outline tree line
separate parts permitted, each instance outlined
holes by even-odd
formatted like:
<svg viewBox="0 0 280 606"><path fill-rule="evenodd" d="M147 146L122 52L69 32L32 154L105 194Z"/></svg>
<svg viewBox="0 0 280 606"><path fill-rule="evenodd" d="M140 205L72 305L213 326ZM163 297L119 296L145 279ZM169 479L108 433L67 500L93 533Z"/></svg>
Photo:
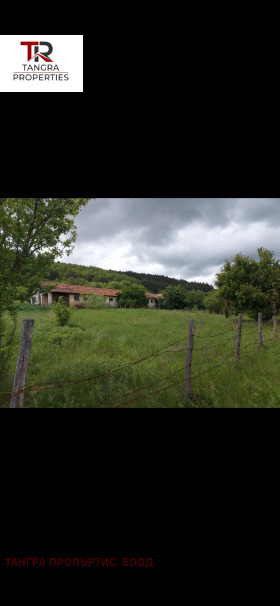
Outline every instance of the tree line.
<svg viewBox="0 0 280 606"><path fill-rule="evenodd" d="M163 292L167 287L171 285L176 286L180 286L188 290L198 290L204 292L208 292L213 290L213 286L203 282L188 281L181 279L171 278L166 276L160 275L155 274L155 275L143 273L139 273L131 271L127 271L125 272L118 272L137 280L146 287L147 291L154 294L159 294Z"/></svg>

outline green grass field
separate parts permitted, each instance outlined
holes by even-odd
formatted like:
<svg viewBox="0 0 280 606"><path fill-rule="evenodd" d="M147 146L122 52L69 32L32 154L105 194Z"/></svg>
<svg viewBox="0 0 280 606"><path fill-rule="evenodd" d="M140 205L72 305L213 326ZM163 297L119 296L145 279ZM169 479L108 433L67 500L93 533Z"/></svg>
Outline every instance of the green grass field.
<svg viewBox="0 0 280 606"><path fill-rule="evenodd" d="M211 315L205 312L112 309L104 310L74 310L70 327L56 328L50 309L32 309L18 313L18 324L10 371L1 382L0 392L12 391L20 334L22 318L35 318L31 356L28 371L27 386L36 385L36 389L25 394L24 408L145 408L280 407L280 338L273 339L272 323L267 323L263 330L264 348L258 347L258 330L257 323L244 316L240 361L236 369L234 365L234 354L237 318L228 319L220 315ZM192 380L192 395L187 400L184 396L184 382L189 323L190 318L195 319L195 343L192 368L192 377L202 374ZM58 388L58 382L78 381L106 373L121 365L127 365L163 349L158 354L140 363L124 368L100 378ZM8 395L0 395L1 407L9 407L9 401L3 401ZM50 383L55 388L42 390L40 383ZM251 347L244 348L251 343L256 343ZM164 353L170 344L170 352Z"/></svg>

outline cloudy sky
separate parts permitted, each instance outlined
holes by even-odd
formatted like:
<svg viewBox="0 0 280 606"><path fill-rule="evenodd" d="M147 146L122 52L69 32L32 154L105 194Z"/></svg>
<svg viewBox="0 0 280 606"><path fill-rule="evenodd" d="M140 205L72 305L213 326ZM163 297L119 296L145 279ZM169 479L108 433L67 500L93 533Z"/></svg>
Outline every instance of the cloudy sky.
<svg viewBox="0 0 280 606"><path fill-rule="evenodd" d="M125 270L165 275L177 278L214 283L216 273L227 258L231 259L238 252L257 258L257 248L263 247L274 251L280 258L280 198L255 199L227 198L98 198L87 205L77 217L78 237L73 255L61 258L64 262L92 265L106 269Z"/></svg>

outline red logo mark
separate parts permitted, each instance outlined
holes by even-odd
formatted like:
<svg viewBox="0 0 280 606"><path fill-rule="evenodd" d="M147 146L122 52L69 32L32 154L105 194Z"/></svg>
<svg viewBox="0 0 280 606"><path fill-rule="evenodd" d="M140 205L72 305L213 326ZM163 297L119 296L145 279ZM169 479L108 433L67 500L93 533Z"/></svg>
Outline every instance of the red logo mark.
<svg viewBox="0 0 280 606"><path fill-rule="evenodd" d="M53 46L48 42L31 42L27 41L29 42L21 42L22 47L23 46L27 46L27 60L29 61L33 59L37 62L39 61L39 57L45 61L48 62L53 62L49 57L49 56L53 51ZM48 48L48 52L39 52L39 47L41 47L42 46L47 46ZM36 47L34 49L34 55L32 58L32 47Z"/></svg>

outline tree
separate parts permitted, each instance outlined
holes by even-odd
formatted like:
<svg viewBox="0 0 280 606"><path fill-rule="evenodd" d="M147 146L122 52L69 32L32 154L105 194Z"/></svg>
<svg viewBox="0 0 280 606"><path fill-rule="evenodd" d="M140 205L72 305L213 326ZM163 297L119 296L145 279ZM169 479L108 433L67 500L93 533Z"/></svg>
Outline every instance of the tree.
<svg viewBox="0 0 280 606"><path fill-rule="evenodd" d="M185 309L186 305L186 297L187 293L186 289L181 286L176 286L170 285L162 293L164 298L162 305L165 309Z"/></svg>
<svg viewBox="0 0 280 606"><path fill-rule="evenodd" d="M258 252L259 260L257 261L248 256L244 256L239 253L234 258L232 262L226 260L221 272L216 275L216 284L218 288L218 295L224 304L226 314L247 312L252 317L257 318L258 312L262 312L264 318L269 318L277 313L277 305L280 299L280 268L279 261L275 259L274 253L259 247Z"/></svg>
<svg viewBox="0 0 280 606"><path fill-rule="evenodd" d="M5 327L4 314L9 313L15 326L16 318L14 305L15 289L21 286L27 288L29 298L40 288L40 283L47 277L51 263L65 252L70 255L77 236L77 232L73 217L77 216L82 207L88 203L91 198L0 198L0 373L4 368L6 364L1 364L1 356L4 339Z"/></svg>
<svg viewBox="0 0 280 606"><path fill-rule="evenodd" d="M125 306L135 308L147 307L148 302L147 298L145 294L146 290L144 286L136 284L128 284L122 289L122 293L118 294L118 302L120 306Z"/></svg>
<svg viewBox="0 0 280 606"><path fill-rule="evenodd" d="M259 257L258 270L256 282L256 286L261 290L261 292L267 296L271 309L272 315L276 315L278 304L280 300L280 265L279 260L276 260L273 252L259 247L258 252Z"/></svg>
<svg viewBox="0 0 280 606"><path fill-rule="evenodd" d="M49 269L51 263L57 257L61 256L64 251L69 255L73 249L73 244L76 240L77 232L73 217L77 216L82 207L88 203L89 198L49 198L45 199L33 198L0 198L0 269L1 293L17 286L26 286L32 292L38 287L41 279L46 277L46 273Z"/></svg>

